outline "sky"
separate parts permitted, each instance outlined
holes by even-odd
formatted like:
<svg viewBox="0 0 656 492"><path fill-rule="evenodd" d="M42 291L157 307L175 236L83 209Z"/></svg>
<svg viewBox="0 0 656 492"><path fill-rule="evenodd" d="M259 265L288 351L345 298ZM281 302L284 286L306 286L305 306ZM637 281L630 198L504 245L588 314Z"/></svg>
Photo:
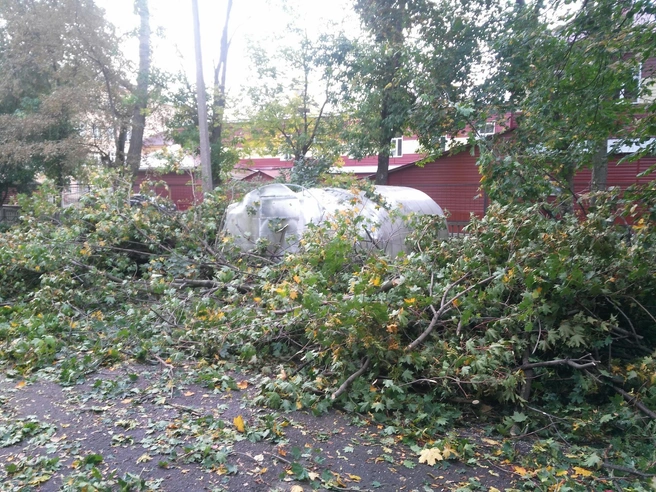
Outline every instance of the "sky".
<svg viewBox="0 0 656 492"><path fill-rule="evenodd" d="M254 83L250 74L247 48L249 39L256 41L277 38L291 18L282 7L283 0L234 0L229 27L231 41L227 69L227 88L229 96L237 94L241 85ZM190 80L195 81L195 59L191 0L149 0L152 30L160 29L161 36L154 38L153 60L157 66L171 72L185 70ZM358 22L351 8L352 0L287 0L286 3L294 6L300 22L310 33L317 32L330 21L345 25L349 30L358 29ZM209 84L212 80L213 66L218 59L220 42L228 0L198 0L200 16L205 83ZM96 0L97 4L105 10L108 20L116 26L121 33L138 28L139 19L134 13L132 0ZM138 43L133 39L123 45L125 54L136 62L138 54Z"/></svg>

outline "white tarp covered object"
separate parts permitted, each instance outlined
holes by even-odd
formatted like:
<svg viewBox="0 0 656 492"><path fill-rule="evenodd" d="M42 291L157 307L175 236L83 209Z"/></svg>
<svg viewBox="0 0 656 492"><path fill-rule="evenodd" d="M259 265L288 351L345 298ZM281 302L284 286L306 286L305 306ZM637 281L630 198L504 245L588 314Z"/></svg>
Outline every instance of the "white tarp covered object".
<svg viewBox="0 0 656 492"><path fill-rule="evenodd" d="M298 240L310 223L318 224L341 212L351 212L362 216L363 240L370 247L378 247L392 257L405 250L405 238L409 231L403 220L395 215L417 214L444 216L442 209L426 194L416 189L394 186L375 186L377 197L374 201L362 193L356 194L348 190L333 188L305 188L282 184L271 184L257 189L249 193L239 202L228 206L225 230L235 238L235 243L241 250L250 250L255 248L259 239L267 239L269 253L276 254L297 251ZM448 235L445 224L444 236Z"/></svg>

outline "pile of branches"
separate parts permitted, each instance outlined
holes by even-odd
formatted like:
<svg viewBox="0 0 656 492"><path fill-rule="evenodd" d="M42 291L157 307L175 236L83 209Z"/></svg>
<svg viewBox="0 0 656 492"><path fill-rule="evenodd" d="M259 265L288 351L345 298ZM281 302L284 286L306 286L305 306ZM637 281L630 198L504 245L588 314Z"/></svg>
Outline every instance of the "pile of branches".
<svg viewBox="0 0 656 492"><path fill-rule="evenodd" d="M364 219L344 212L322 226L312 227L300 241L300 250L277 264L256 252L239 252L221 232L221 220L227 204L220 190L185 214L155 204L130 205L129 194L108 188L85 197L79 207L62 211L55 209L46 189L23 202L23 222L3 235L0 248L0 356L25 372L55 362L67 381L86 370L78 351L96 351L98 364L111 357L239 359L247 363L279 367L278 376L263 383L261 400L272 407L325 409L334 404L361 412L435 414L444 401L490 406L537 405L566 413L572 402L610 403L637 410L638 419L655 419L656 273L655 193L648 187L635 196L607 193L596 196L584 215L544 214L549 204L491 207L484 219L473 219L464 237L445 240L439 236L439 225L428 218L415 218L409 243L413 252L395 259L359 246Z"/></svg>

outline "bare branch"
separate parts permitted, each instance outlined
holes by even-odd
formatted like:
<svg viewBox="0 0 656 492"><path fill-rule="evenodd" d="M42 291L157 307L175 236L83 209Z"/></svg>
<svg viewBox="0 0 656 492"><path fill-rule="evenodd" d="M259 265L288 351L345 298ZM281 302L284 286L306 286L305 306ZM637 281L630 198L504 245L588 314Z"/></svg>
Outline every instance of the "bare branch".
<svg viewBox="0 0 656 492"><path fill-rule="evenodd" d="M431 333L443 314L449 311L454 302L458 299L477 287L490 281L496 276L494 275L490 276L472 285L453 297L447 301L446 299L450 291L465 280L470 274L465 274L464 276L447 286L443 295L440 308L436 311L434 311L434 315L429 325L420 336L407 346L406 350L408 351L413 350L423 342Z"/></svg>

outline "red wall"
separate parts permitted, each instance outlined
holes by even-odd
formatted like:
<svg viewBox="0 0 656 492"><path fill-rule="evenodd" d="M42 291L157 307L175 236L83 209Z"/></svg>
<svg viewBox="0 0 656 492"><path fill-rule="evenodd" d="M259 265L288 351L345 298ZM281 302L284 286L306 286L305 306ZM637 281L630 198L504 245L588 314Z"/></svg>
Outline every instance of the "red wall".
<svg viewBox="0 0 656 492"><path fill-rule="evenodd" d="M489 200L480 189L480 176L476 162L478 158L478 152L472 156L467 150L454 155L447 155L422 167L411 165L390 172L388 185L411 187L425 192L449 213L451 222L468 221L471 213L483 216ZM158 186L155 190L159 195L169 197L183 211L194 203L194 195L191 183L191 177L187 174L166 174L158 176L154 175L149 178L154 182L163 181L169 186ZM653 176L637 178L638 174L656 164L656 157L649 157L634 162L621 164L609 163L607 185L625 187L638 183L644 183L654 180ZM579 172L575 178L575 192L580 193L589 190L591 171L586 169ZM139 191L139 185L146 177L146 172L140 172L135 187L135 192ZM261 173L254 173L249 179L261 179L267 182L267 177ZM202 192L200 188L200 181L197 181L197 199L202 199Z"/></svg>
<svg viewBox="0 0 656 492"><path fill-rule="evenodd" d="M455 155L443 157L422 167L413 165L390 172L388 185L407 186L420 190L426 193L448 212L451 222L468 221L471 213L482 216L489 201L480 189L480 176L476 162L478 158L478 151L473 157L467 150ZM656 157L649 157L636 161L617 165L617 161L609 163L607 185L625 188L633 184L650 182L654 179L654 175L638 178L638 174L656 164ZM590 190L591 172L588 168L577 173L574 182L576 193L582 193Z"/></svg>
<svg viewBox="0 0 656 492"><path fill-rule="evenodd" d="M175 203L180 210L185 210L191 206L195 200L202 201L202 191L200 179L195 181L196 186L195 197L194 196L194 190L192 186L192 177L188 174L176 174L172 173L160 175L153 174L151 175L144 171L139 171L134 187L135 193L139 193L141 184L145 180L149 180L155 183L164 182L167 184L156 186L154 190L158 195L166 197Z"/></svg>
<svg viewBox="0 0 656 492"><path fill-rule="evenodd" d="M389 185L412 187L424 192L436 201L441 208L449 212L451 221L468 221L471 213L482 216L486 207L486 199L479 188L480 176L476 162L478 155L473 156L467 151L453 155L449 155L420 167L413 165L390 172L388 181Z"/></svg>

